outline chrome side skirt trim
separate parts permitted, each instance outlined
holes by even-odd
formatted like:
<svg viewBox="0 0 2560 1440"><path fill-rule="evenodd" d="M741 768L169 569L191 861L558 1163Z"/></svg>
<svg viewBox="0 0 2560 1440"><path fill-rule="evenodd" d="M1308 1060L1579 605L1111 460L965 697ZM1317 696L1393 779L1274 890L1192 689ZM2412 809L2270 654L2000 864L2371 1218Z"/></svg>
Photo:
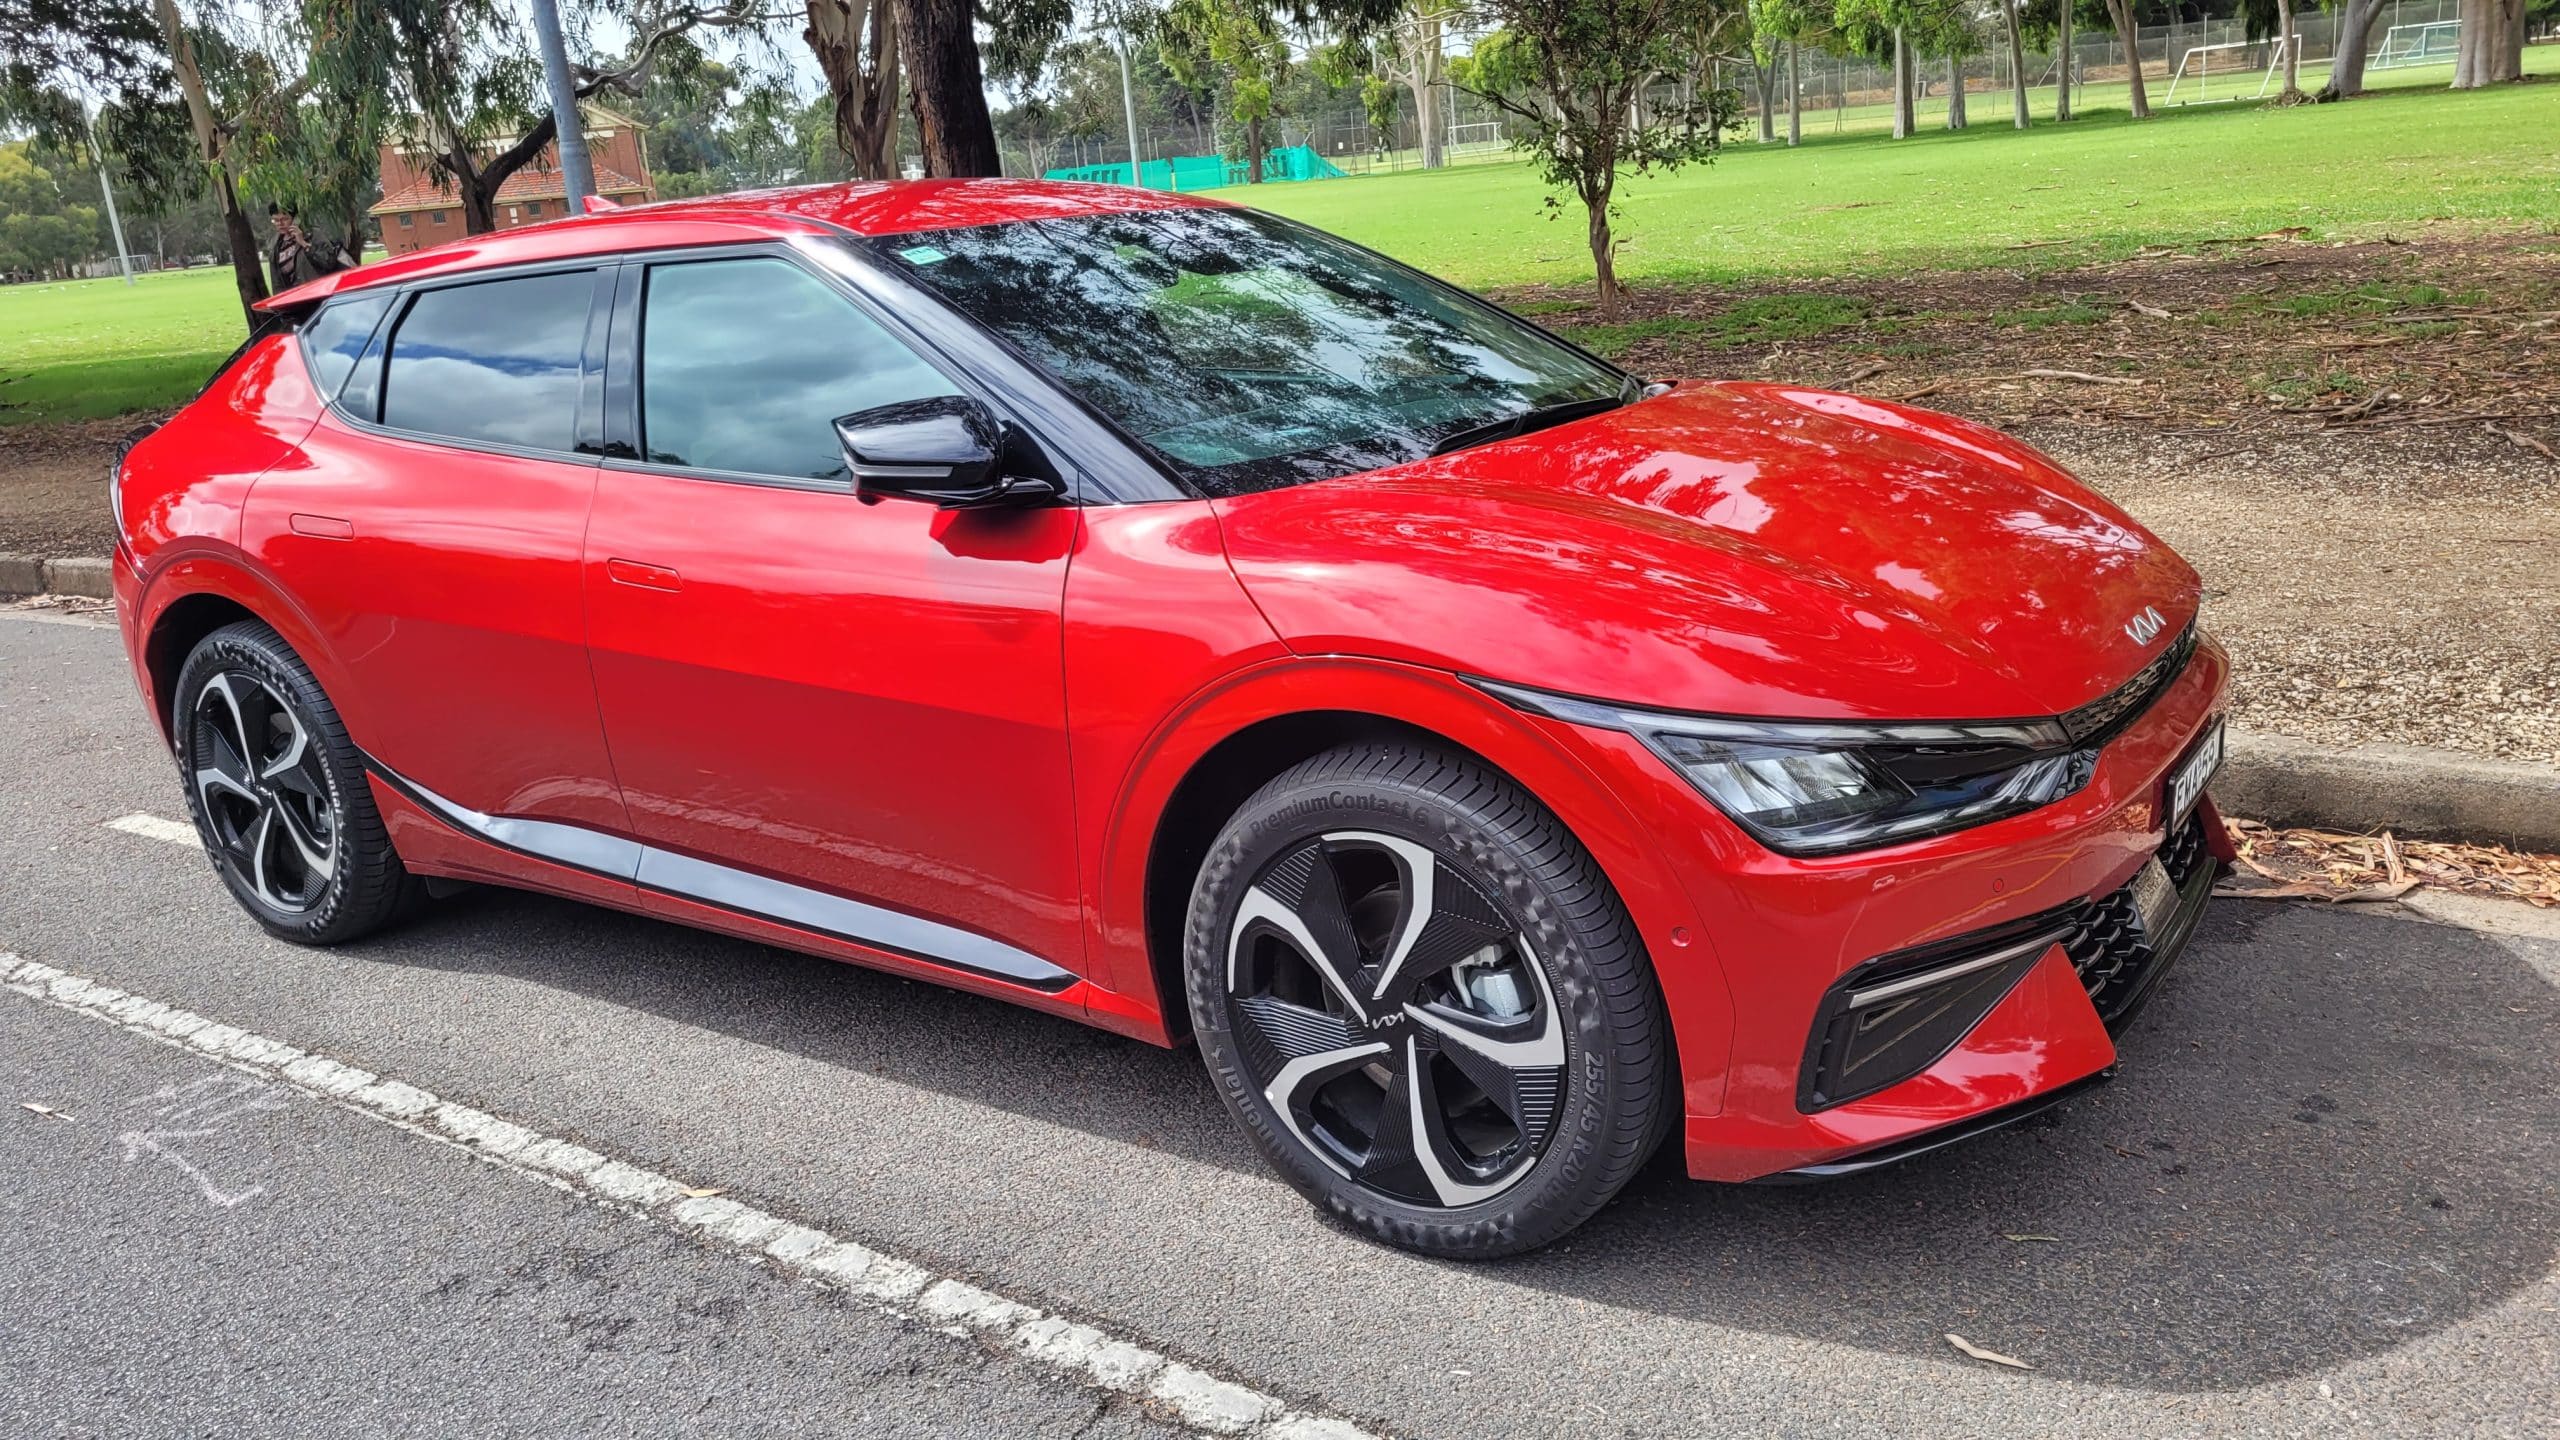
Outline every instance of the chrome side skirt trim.
<svg viewBox="0 0 2560 1440"><path fill-rule="evenodd" d="M742 915L883 950L942 967L1054 993L1073 985L1079 977L1035 955L991 938L945 924L576 826L488 815L442 797L365 756L367 772L454 827L509 850Z"/></svg>

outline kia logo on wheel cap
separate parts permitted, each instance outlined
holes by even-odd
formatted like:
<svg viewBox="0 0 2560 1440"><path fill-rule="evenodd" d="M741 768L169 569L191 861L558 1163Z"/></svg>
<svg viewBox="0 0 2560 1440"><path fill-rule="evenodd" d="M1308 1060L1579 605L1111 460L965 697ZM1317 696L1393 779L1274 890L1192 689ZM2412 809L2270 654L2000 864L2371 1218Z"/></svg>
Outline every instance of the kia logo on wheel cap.
<svg viewBox="0 0 2560 1440"><path fill-rule="evenodd" d="M2165 620L2155 607L2146 607L2123 626L2124 631L2137 645L2147 645L2165 627Z"/></svg>

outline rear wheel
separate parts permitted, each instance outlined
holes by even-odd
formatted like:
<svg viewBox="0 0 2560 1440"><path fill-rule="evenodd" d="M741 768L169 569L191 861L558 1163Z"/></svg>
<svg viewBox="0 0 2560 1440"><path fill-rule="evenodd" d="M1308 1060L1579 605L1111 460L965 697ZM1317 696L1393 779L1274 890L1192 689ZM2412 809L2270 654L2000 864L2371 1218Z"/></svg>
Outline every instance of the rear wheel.
<svg viewBox="0 0 2560 1440"><path fill-rule="evenodd" d="M282 938L306 944L332 944L360 938L393 918L422 891L394 853L364 778L357 753L311 671L271 628L245 620L212 632L192 651L177 680L173 718L178 762L197 833L227 888L260 925Z"/></svg>
<svg viewBox="0 0 2560 1440"><path fill-rule="evenodd" d="M1543 1246L1582 1223L1630 1179L1658 1138L1669 1078L1659 996L1631 923L1593 861L1555 819L1514 784L1474 763L1418 744L1374 743L1341 747L1284 773L1246 802L1215 843L1195 887L1186 940L1186 975L1195 1032L1225 1102L1279 1171L1320 1207L1383 1240L1434 1254L1489 1257Z"/></svg>

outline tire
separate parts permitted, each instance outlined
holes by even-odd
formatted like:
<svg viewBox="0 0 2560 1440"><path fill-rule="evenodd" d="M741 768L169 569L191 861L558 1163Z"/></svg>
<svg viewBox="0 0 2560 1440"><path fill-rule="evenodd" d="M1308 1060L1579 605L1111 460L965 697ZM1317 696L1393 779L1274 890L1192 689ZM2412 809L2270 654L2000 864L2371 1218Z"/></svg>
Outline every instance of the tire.
<svg viewBox="0 0 2560 1440"><path fill-rule="evenodd" d="M216 872L241 906L269 933L303 945L334 945L372 934L424 896L394 851L364 776L360 759L335 710L308 668L271 628L246 620L213 631L191 652L177 679L172 710L176 757L191 816Z"/></svg>
<svg viewBox="0 0 2560 1440"><path fill-rule="evenodd" d="M1554 817L1513 782L1469 760L1414 742L1348 744L1292 767L1246 801L1213 844L1194 886L1185 935L1185 983L1197 1040L1223 1102L1281 1175L1325 1212L1390 1244L1446 1257L1492 1258L1550 1244L1590 1218L1628 1182L1658 1144L1673 1088L1660 993L1635 928L1597 865Z"/></svg>

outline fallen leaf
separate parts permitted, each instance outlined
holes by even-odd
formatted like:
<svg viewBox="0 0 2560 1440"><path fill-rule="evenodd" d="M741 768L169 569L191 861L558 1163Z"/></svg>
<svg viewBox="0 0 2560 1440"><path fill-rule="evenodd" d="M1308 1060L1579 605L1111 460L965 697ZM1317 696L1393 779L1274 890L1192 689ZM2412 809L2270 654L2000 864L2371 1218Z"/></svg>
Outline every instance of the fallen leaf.
<svg viewBox="0 0 2560 1440"><path fill-rule="evenodd" d="M687 1187L683 1192L688 1198L709 1198L725 1194L725 1189L720 1187Z"/></svg>
<svg viewBox="0 0 2560 1440"><path fill-rule="evenodd" d="M2059 1243L2060 1237L2037 1234L2013 1234L2004 1234L2005 1239L2015 1242L2046 1242Z"/></svg>
<svg viewBox="0 0 2560 1440"><path fill-rule="evenodd" d="M1943 1337L1954 1347L1969 1357L2004 1366L2025 1370L2035 1370L2035 1366L2022 1360L1972 1344L1962 1336L1949 1332Z"/></svg>
<svg viewBox="0 0 2560 1440"><path fill-rule="evenodd" d="M74 1118L52 1107L36 1102L21 1102L22 1108L38 1115L65 1121L70 1121Z"/></svg>

